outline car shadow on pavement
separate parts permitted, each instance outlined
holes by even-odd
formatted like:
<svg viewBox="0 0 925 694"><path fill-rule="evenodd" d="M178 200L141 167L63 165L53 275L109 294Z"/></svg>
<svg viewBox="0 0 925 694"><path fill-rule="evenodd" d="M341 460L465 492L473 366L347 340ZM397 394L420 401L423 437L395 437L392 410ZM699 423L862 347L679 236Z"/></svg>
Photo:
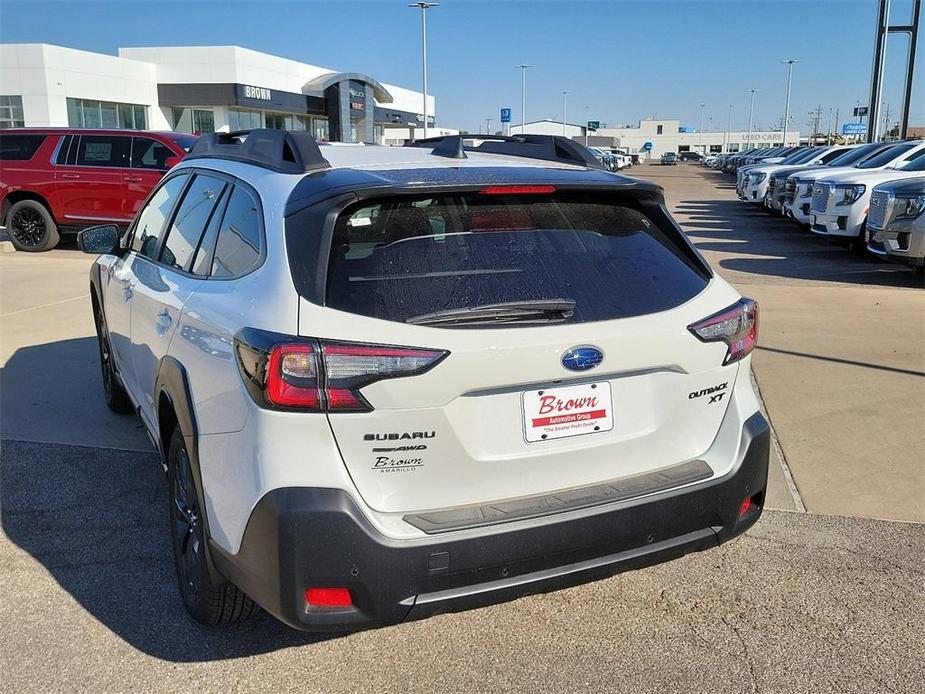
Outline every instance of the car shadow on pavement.
<svg viewBox="0 0 925 694"><path fill-rule="evenodd" d="M734 256L709 259L725 270L747 275L766 276L805 280L898 287L922 287L922 278L910 269L872 256L855 254L824 238L818 237L789 220L767 214L761 207L739 201L699 200L679 202L673 210L684 230L700 251Z"/></svg>
<svg viewBox="0 0 925 694"><path fill-rule="evenodd" d="M0 443L0 523L8 540L33 557L76 602L111 631L142 652L168 661L193 662L243 657L331 639L335 634L306 634L287 627L264 612L237 626L209 628L197 624L185 613L178 590L169 540L167 485L157 454L150 452L3 439ZM81 338L19 349L3 368L2 379L22 377L38 363L52 365L69 350L84 349L94 338ZM10 549L0 537L0 558L7 560L3 571L14 573L5 584L29 586L41 600L59 601L55 588L41 589L46 574L31 562L9 562ZM137 425L133 415L119 417L127 428Z"/></svg>

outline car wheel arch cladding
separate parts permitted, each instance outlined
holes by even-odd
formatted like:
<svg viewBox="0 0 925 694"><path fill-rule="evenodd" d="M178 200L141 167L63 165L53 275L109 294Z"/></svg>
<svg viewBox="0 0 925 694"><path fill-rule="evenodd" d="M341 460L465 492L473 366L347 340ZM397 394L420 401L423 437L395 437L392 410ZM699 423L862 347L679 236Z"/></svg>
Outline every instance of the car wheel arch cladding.
<svg viewBox="0 0 925 694"><path fill-rule="evenodd" d="M215 567L210 549L210 528L201 475L198 451L198 431L188 375L184 366L174 357L166 356L161 359L156 378L154 391L157 395L157 438L163 463L166 467L168 460L171 431L161 431L161 402L164 398L171 409L184 441L195 486L205 537L205 556L209 573L214 584L227 581Z"/></svg>

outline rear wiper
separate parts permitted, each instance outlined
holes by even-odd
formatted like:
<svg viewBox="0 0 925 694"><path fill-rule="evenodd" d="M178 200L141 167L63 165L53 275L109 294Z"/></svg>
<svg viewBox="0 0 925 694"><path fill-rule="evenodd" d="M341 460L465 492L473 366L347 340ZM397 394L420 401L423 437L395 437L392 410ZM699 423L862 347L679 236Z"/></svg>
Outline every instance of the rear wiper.
<svg viewBox="0 0 925 694"><path fill-rule="evenodd" d="M514 323L532 323L539 324L565 321L573 316L575 303L573 299L549 299L505 302L466 308L449 309L408 318L405 322L418 325L437 326Z"/></svg>

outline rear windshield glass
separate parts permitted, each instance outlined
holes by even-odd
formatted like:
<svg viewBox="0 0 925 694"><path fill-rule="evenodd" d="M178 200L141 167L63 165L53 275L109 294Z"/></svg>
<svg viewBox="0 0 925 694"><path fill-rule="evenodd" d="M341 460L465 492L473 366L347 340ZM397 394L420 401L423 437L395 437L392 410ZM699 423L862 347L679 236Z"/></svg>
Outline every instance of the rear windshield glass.
<svg viewBox="0 0 925 694"><path fill-rule="evenodd" d="M536 306L555 309L543 315L551 322L587 322L627 317L669 309L690 299L705 287L707 279L683 250L630 202L624 206L592 195L560 192L551 195L463 193L436 197L366 201L346 209L336 221L329 263L326 305L352 313L393 321L426 323L430 315L504 304L525 309L509 322L539 323ZM485 327L476 320L472 325L450 327Z"/></svg>
<svg viewBox="0 0 925 694"><path fill-rule="evenodd" d="M31 159L42 143L45 139L46 135L16 134L4 134L0 136L0 161L23 161Z"/></svg>

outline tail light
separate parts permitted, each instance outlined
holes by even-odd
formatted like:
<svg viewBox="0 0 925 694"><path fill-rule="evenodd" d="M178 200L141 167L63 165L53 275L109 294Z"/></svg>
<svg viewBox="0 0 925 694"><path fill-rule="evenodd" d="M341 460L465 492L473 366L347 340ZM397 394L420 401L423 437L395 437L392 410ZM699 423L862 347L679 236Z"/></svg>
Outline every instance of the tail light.
<svg viewBox="0 0 925 694"><path fill-rule="evenodd" d="M759 323L759 308L756 301L749 299L742 299L733 305L698 322L689 326L688 329L703 342L721 341L726 343L728 348L722 365L727 365L740 360L749 354L756 346Z"/></svg>
<svg viewBox="0 0 925 694"><path fill-rule="evenodd" d="M235 348L238 366L247 389L258 404L275 409L292 409L317 412L367 412L373 409L360 392L361 388L380 380L417 375L430 370L447 355L447 351L383 345L373 345L301 339L270 334L254 330L245 330L235 338Z"/></svg>

